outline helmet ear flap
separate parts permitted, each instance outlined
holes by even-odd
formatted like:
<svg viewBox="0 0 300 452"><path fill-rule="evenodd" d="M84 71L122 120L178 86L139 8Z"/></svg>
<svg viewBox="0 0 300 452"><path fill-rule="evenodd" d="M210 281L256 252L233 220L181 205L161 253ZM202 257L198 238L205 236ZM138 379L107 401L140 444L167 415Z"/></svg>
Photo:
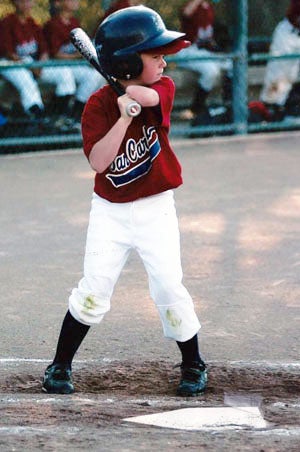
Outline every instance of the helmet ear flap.
<svg viewBox="0 0 300 452"><path fill-rule="evenodd" d="M124 79L122 80L128 79L127 80L138 77L142 73L143 67L143 63L141 58L139 54L135 53L131 54L125 55L120 56L112 55L111 59L111 63L112 75L117 78Z"/></svg>
<svg viewBox="0 0 300 452"><path fill-rule="evenodd" d="M135 53L130 54L126 55L118 55L112 54L109 50L105 49L101 46L98 46L97 53L100 64L106 73L118 79L128 80L134 78L138 77L142 72L143 68L143 64L142 59L139 54Z"/></svg>

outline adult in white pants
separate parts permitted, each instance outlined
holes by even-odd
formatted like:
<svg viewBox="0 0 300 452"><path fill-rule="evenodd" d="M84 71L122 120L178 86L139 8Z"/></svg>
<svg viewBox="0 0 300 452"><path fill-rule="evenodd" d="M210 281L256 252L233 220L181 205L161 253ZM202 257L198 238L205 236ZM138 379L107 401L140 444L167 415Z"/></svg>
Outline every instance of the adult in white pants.
<svg viewBox="0 0 300 452"><path fill-rule="evenodd" d="M287 59L268 60L263 87L261 92L260 99L267 104L277 107L279 110L283 108L286 102L293 85L297 80L299 72L300 58ZM300 0L292 0L285 18L279 22L274 31L270 48L270 54L276 56L300 53Z"/></svg>

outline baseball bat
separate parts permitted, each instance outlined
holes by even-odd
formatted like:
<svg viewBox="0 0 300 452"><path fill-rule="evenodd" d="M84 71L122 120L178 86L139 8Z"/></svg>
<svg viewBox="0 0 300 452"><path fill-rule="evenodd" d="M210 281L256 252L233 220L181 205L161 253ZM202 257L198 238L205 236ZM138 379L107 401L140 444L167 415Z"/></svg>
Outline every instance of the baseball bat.
<svg viewBox="0 0 300 452"><path fill-rule="evenodd" d="M73 29L70 33L70 37L71 41L76 48L83 57L103 76L112 87L119 96L120 96L126 93L122 85L113 77L104 71L98 59L95 47L89 37L86 33L82 28L78 27ZM134 117L140 114L141 110L141 105L135 101L130 102L126 108L126 112L129 116Z"/></svg>

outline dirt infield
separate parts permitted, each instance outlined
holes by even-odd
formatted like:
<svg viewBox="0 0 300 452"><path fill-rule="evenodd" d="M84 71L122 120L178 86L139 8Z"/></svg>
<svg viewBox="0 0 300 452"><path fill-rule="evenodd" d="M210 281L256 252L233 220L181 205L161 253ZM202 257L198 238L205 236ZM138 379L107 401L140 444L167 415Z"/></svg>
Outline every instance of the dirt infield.
<svg viewBox="0 0 300 452"><path fill-rule="evenodd" d="M300 387L299 376L300 366L267 366L263 363L252 364L240 363L209 363L209 385L205 395L191 400L174 397L179 372L163 361L140 362L123 362L75 364L74 370L77 392L71 396L54 396L40 393L41 364L24 363L17 372L14 364L2 366L0 391L2 419L0 429L0 450L65 450L128 451L181 450L184 446L187 450L234 451L246 450L275 451L299 451L300 423ZM199 431L172 430L142 425L128 424L123 418L187 408L235 406L258 406L267 424L267 428L257 429L232 427L228 429L203 429Z"/></svg>
<svg viewBox="0 0 300 452"><path fill-rule="evenodd" d="M81 151L51 152L0 156L0 184L2 208L0 246L2 301L0 357L0 395L1 401L0 450L76 450L115 451L194 450L297 451L300 443L299 278L300 256L300 234L299 132L219 139L174 141L174 147L183 167L184 185L176 191L177 208L180 221L184 282L193 297L202 326L200 341L202 352L209 366L209 387L204 397L188 400L174 396L179 374L174 365L180 360L176 344L163 338L158 315L149 296L146 275L137 255L132 255L122 274L113 297L111 311L99 327L92 328L74 362L75 395L69 396L51 396L41 393L41 376L54 351L69 292L81 276L84 244L93 180L93 175ZM167 429L126 423L123 418L187 407L224 407L230 400L258 405L269 426L265 429L236 428L192 431Z"/></svg>

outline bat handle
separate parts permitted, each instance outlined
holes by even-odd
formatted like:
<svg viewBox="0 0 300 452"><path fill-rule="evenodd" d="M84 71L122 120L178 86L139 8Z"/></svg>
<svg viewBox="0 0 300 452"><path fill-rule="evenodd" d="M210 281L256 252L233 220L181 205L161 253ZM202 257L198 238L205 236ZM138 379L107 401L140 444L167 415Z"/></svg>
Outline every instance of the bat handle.
<svg viewBox="0 0 300 452"><path fill-rule="evenodd" d="M126 112L128 116L133 117L135 117L139 115L141 111L141 105L138 103L134 101L127 104L126 108Z"/></svg>

